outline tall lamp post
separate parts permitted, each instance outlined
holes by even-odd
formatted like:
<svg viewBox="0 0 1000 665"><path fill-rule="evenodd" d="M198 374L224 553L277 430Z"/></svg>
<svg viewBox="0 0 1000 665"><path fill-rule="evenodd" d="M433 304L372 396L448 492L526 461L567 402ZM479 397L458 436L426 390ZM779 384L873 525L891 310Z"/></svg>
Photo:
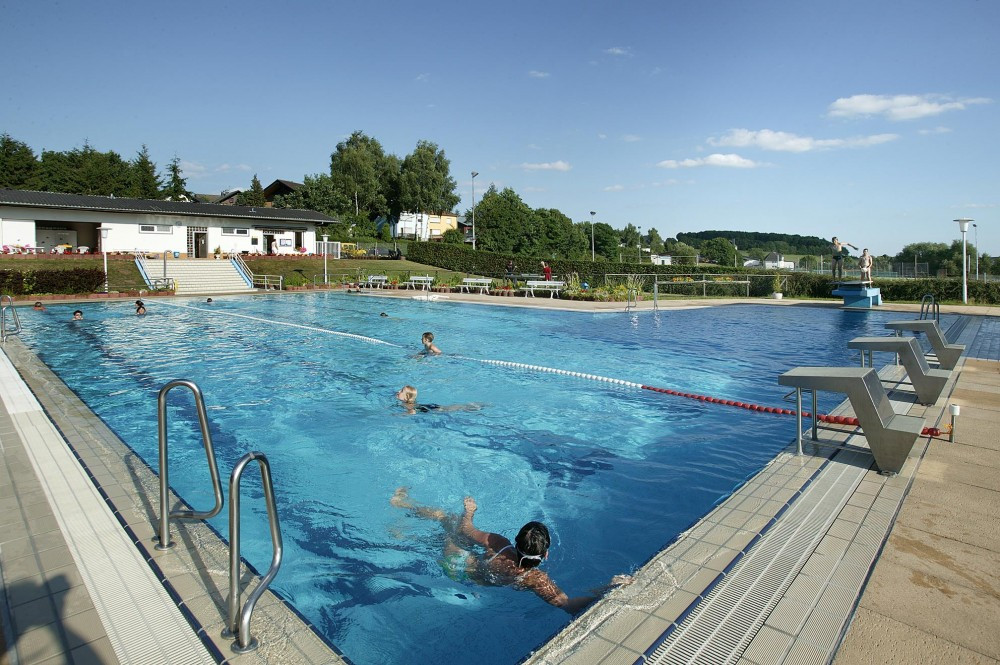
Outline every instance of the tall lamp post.
<svg viewBox="0 0 1000 665"><path fill-rule="evenodd" d="M591 219L592 224L591 224L592 256L592 262L596 260L595 257L595 252L594 229L594 218L597 212L593 211L590 211Z"/></svg>
<svg viewBox="0 0 1000 665"><path fill-rule="evenodd" d="M975 263L975 278L977 282L979 279L979 257L978 234L978 228L977 224L973 223L972 225L974 229L975 233L975 242L974 247L976 252Z"/></svg>
<svg viewBox="0 0 1000 665"><path fill-rule="evenodd" d="M472 184L472 235L473 233L472 241L473 249L476 250L476 242L475 215L475 177L479 176L478 172L473 171L471 172Z"/></svg>
<svg viewBox="0 0 1000 665"><path fill-rule="evenodd" d="M967 250L966 235L969 224L974 220L967 218L954 219L959 225L962 236L962 296L963 304L967 304L968 300L967 295Z"/></svg>
<svg viewBox="0 0 1000 665"><path fill-rule="evenodd" d="M100 232L101 240L101 249L103 254L103 258L105 279L104 290L106 294L109 293L108 265L107 260L107 251L106 242L110 229L110 228L102 226L97 228Z"/></svg>
<svg viewBox="0 0 1000 665"><path fill-rule="evenodd" d="M323 247L324 269L324 285L328 285L327 255L328 251L328 241L329 235L324 233L323 238Z"/></svg>

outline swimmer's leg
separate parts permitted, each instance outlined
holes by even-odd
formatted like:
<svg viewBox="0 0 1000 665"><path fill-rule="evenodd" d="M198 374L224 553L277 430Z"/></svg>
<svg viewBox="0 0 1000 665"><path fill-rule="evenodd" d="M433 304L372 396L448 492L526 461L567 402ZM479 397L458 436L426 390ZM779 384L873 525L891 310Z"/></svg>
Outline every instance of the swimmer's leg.
<svg viewBox="0 0 1000 665"><path fill-rule="evenodd" d="M390 500L390 504L396 507L409 510L418 517L435 520L443 523L447 521L449 516L445 511L439 508L432 508L424 506L420 506L412 502L408 494L408 488L404 487L399 487Z"/></svg>

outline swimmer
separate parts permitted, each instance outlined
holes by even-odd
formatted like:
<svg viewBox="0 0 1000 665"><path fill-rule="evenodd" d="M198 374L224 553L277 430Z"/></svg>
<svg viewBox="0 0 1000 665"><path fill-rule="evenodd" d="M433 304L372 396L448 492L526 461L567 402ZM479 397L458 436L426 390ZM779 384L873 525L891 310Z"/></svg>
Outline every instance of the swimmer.
<svg viewBox="0 0 1000 665"><path fill-rule="evenodd" d="M75 320L83 320L83 312L80 310L75 310L73 313L72 319Z"/></svg>
<svg viewBox="0 0 1000 665"><path fill-rule="evenodd" d="M206 304L210 304L213 303L213 299L210 297L206 299Z"/></svg>
<svg viewBox="0 0 1000 665"><path fill-rule="evenodd" d="M33 306L32 309L35 311L45 311L46 309L42 303L41 301L36 301Z"/></svg>
<svg viewBox="0 0 1000 665"><path fill-rule="evenodd" d="M409 498L407 487L399 487L390 500L391 505L409 510L417 517L439 521L446 530L443 566L447 574L458 582L466 580L485 586L511 586L517 589L531 591L550 604L573 614L580 612L604 592L614 587L630 584L633 579L627 575L615 575L607 585L591 591L594 595L570 597L560 589L546 573L538 568L549 556L550 536L546 525L535 521L529 522L521 528L513 543L504 536L478 529L472 521L478 506L472 497L465 497L463 514L448 514L444 510L417 505ZM478 556L463 549L462 545L484 547L484 553Z"/></svg>
<svg viewBox="0 0 1000 665"><path fill-rule="evenodd" d="M135 312L137 316L146 315L146 309L143 302L140 300L135 301L136 308L136 312Z"/></svg>
<svg viewBox="0 0 1000 665"><path fill-rule="evenodd" d="M440 349L433 343L434 339L434 334L431 332L426 332L422 334L421 341L424 347L424 353L430 355L440 355L441 353Z"/></svg>
<svg viewBox="0 0 1000 665"><path fill-rule="evenodd" d="M380 317L388 317L389 315L385 312L381 312L380 315Z"/></svg>
<svg viewBox="0 0 1000 665"><path fill-rule="evenodd" d="M481 409L485 405L478 403L459 404L453 405L425 404L418 404L416 400L418 393L417 389L410 385L404 385L395 395L396 399L400 401L408 414L412 415L417 413L440 412L469 411L476 411Z"/></svg>

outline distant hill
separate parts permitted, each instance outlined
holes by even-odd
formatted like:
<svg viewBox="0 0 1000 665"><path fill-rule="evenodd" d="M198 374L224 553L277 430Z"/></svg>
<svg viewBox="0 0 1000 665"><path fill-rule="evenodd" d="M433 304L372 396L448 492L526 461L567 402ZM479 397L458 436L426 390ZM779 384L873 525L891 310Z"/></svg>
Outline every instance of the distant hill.
<svg viewBox="0 0 1000 665"><path fill-rule="evenodd" d="M706 231L678 233L676 237L678 241L683 242L697 249L704 241L720 237L735 242L740 252L744 252L754 249L761 249L768 252L773 251L783 254L817 255L829 253L830 240L814 236L805 236L794 234L768 233L745 231L730 231L710 230Z"/></svg>

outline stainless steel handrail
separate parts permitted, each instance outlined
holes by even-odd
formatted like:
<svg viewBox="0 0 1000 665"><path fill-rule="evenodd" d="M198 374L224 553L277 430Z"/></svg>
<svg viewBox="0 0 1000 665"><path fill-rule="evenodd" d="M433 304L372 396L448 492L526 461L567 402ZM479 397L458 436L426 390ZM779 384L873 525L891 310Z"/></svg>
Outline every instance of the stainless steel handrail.
<svg viewBox="0 0 1000 665"><path fill-rule="evenodd" d="M922 297L919 320L927 319L933 316L935 321L940 322L940 308L933 294L926 294Z"/></svg>
<svg viewBox="0 0 1000 665"><path fill-rule="evenodd" d="M21 331L21 326L17 312L12 296L3 294L0 298L0 342L5 342L9 336L18 335ZM7 310L11 309L13 327L8 331L7 320Z"/></svg>
<svg viewBox="0 0 1000 665"><path fill-rule="evenodd" d="M633 307L637 307L638 294L638 290L634 288L627 289L626 300L626 304L625 311L626 313L630 312Z"/></svg>
<svg viewBox="0 0 1000 665"><path fill-rule="evenodd" d="M223 506L223 496L214 449L208 426L207 415L202 394L197 385L189 380L172 380L162 387L158 395L158 420L160 503L159 542L154 548L161 551L172 548L174 543L170 541L169 530L169 521L171 517L182 519L208 519L218 514ZM192 391L197 410L202 437L214 491L215 505L211 511L181 511L169 512L169 484L166 398L169 392L175 387L186 387Z"/></svg>
<svg viewBox="0 0 1000 665"><path fill-rule="evenodd" d="M231 474L229 486L230 504L229 508L230 578L228 601L228 625L222 632L222 637L236 637L231 647L235 653L245 653L255 649L259 643L250 634L251 616L256 603L266 590L279 570L283 554L283 545L271 478L269 461L264 453L253 451L243 456L236 464ZM258 462L268 515L271 538L274 551L270 567L256 588L250 594L241 611L239 607L240 558L240 481L246 466L254 459Z"/></svg>

